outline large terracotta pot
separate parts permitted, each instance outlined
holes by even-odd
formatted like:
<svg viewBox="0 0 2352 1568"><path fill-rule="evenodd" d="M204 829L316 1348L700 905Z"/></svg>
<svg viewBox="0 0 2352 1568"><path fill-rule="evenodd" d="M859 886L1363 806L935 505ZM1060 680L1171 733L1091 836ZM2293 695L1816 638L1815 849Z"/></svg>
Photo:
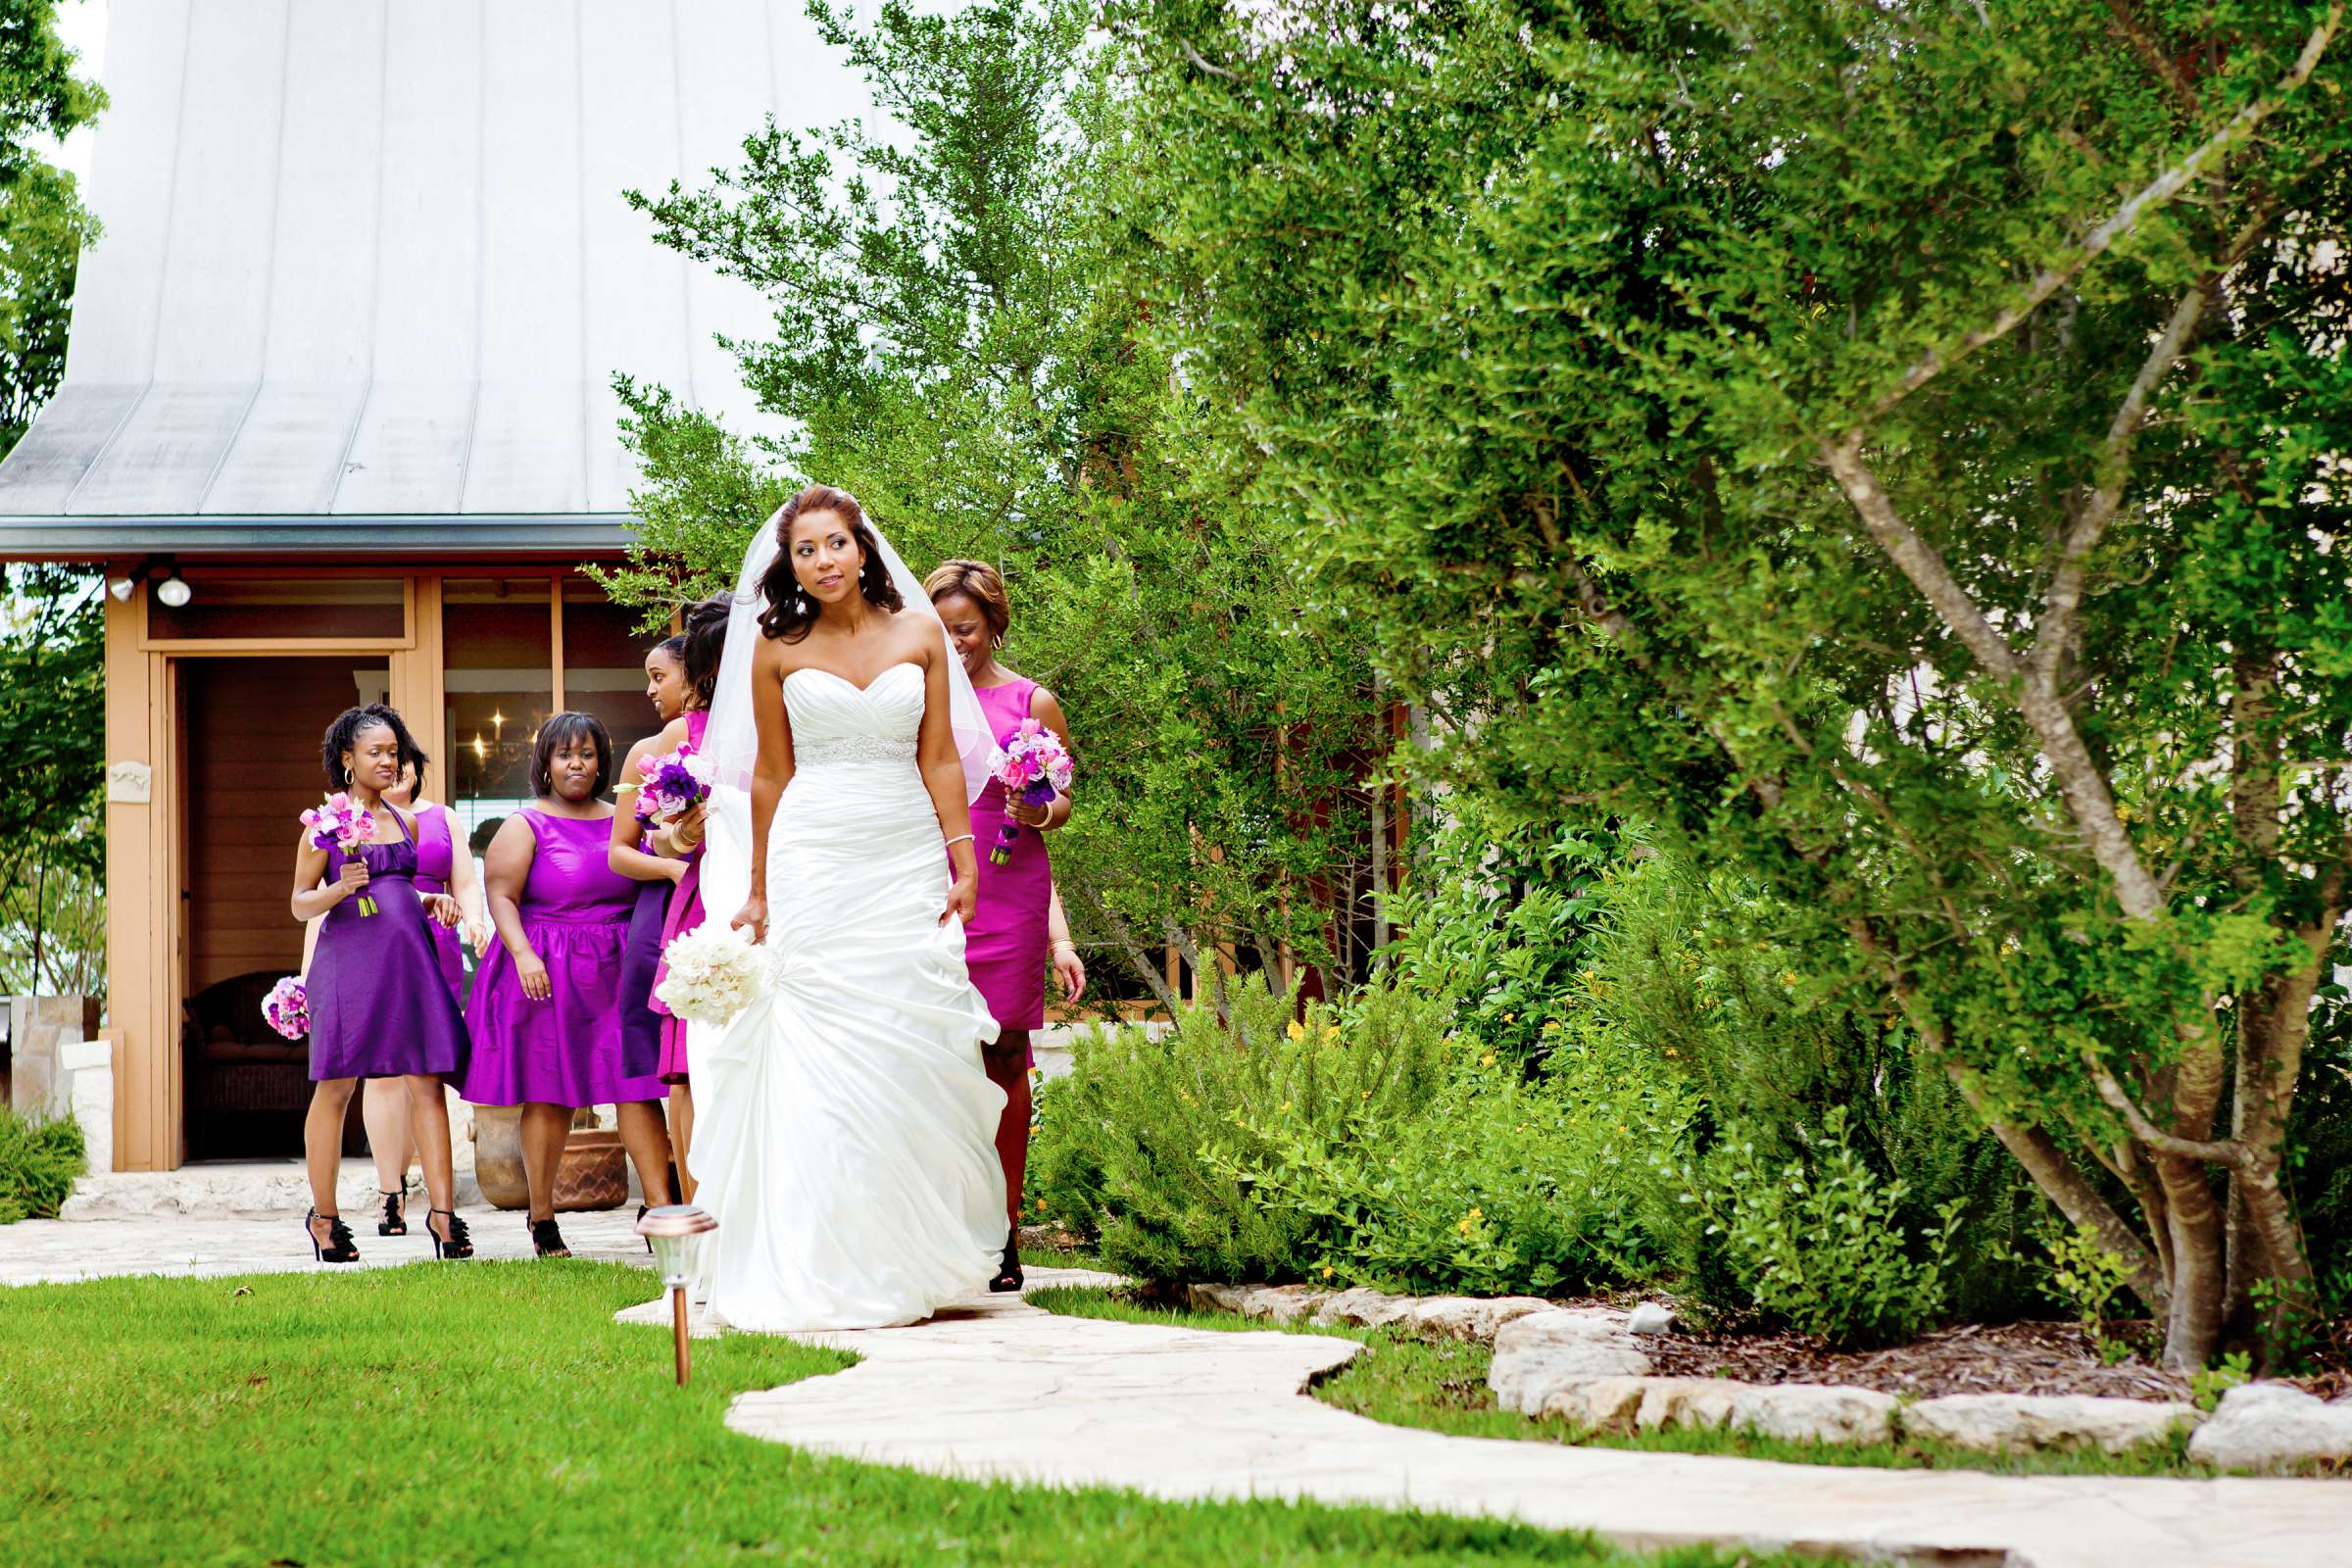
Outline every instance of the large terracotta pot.
<svg viewBox="0 0 2352 1568"><path fill-rule="evenodd" d="M616 1131L606 1129L575 1129L569 1134L558 1171L554 1198L557 1211L611 1209L627 1203L629 1189L626 1156ZM514 1210L528 1208L528 1190L519 1138L519 1107L475 1106L471 1122L476 1180L485 1200L499 1208Z"/></svg>

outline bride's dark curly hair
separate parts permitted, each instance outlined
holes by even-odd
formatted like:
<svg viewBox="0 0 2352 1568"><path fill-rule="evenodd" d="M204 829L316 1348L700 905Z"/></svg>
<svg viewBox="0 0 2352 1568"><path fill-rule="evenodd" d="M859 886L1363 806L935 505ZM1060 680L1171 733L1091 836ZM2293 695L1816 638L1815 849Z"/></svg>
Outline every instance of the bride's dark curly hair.
<svg viewBox="0 0 2352 1568"><path fill-rule="evenodd" d="M877 540L857 500L846 491L823 485L811 485L795 495L782 510L777 522L779 554L760 583L760 590L768 607L759 618L763 635L789 642L802 641L818 616L819 603L802 589L793 566L792 532L796 519L805 514L831 513L843 518L865 557L858 582L867 603L894 612L904 609L904 600L885 565Z"/></svg>

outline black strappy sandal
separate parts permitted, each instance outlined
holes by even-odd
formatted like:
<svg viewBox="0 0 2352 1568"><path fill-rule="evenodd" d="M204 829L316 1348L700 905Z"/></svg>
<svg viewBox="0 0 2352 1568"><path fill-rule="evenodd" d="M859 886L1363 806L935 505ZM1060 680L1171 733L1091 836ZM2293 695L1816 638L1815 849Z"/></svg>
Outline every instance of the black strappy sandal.
<svg viewBox="0 0 2352 1568"><path fill-rule="evenodd" d="M436 1259L462 1260L471 1258L474 1252L466 1223L452 1211L428 1208L427 1232L431 1239ZM432 1219L437 1216L446 1216L449 1222L446 1235L434 1229Z"/></svg>
<svg viewBox="0 0 2352 1568"><path fill-rule="evenodd" d="M989 1282L990 1292L999 1294L1017 1293L1024 1288L1025 1278L1019 1261L1017 1230L1010 1233L1003 1253L1000 1270Z"/></svg>
<svg viewBox="0 0 2352 1568"><path fill-rule="evenodd" d="M379 1237L406 1236L408 1232L405 1216L405 1189L399 1192L379 1190L379 1196L383 1199L382 1216L376 1227Z"/></svg>
<svg viewBox="0 0 2352 1568"><path fill-rule="evenodd" d="M546 1219L526 1221L537 1256L543 1258L552 1257L568 1258L571 1254L553 1216Z"/></svg>
<svg viewBox="0 0 2352 1568"><path fill-rule="evenodd" d="M315 1260L327 1263L348 1263L357 1261L360 1255L352 1234L339 1215L321 1215L313 1207L306 1216L304 1228L314 1250ZM312 1224L319 1219L327 1222L328 1230L323 1241Z"/></svg>

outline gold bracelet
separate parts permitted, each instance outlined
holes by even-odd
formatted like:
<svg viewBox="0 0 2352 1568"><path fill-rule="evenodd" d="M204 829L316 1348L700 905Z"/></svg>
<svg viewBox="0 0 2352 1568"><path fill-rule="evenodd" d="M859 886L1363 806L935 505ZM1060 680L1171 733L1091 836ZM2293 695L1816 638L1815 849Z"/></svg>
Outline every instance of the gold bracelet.
<svg viewBox="0 0 2352 1568"><path fill-rule="evenodd" d="M1071 941L1065 939L1053 942L1049 951L1059 951L1065 949L1075 953L1075 947Z"/></svg>

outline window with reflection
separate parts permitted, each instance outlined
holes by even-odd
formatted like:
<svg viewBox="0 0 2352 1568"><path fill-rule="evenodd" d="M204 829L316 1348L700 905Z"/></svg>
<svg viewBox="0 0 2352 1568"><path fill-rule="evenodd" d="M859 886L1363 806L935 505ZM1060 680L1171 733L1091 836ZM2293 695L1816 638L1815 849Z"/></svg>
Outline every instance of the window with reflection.
<svg viewBox="0 0 2352 1568"><path fill-rule="evenodd" d="M612 604L594 582L577 578L564 580L563 617L564 706L599 717L612 737L616 764L636 742L657 732L662 726L646 692L644 660L668 633L638 631L644 612Z"/></svg>
<svg viewBox="0 0 2352 1568"><path fill-rule="evenodd" d="M529 777L532 747L540 725L555 708L552 580L542 575L444 579L442 586L445 706L439 790L478 858L499 821L533 799Z"/></svg>

